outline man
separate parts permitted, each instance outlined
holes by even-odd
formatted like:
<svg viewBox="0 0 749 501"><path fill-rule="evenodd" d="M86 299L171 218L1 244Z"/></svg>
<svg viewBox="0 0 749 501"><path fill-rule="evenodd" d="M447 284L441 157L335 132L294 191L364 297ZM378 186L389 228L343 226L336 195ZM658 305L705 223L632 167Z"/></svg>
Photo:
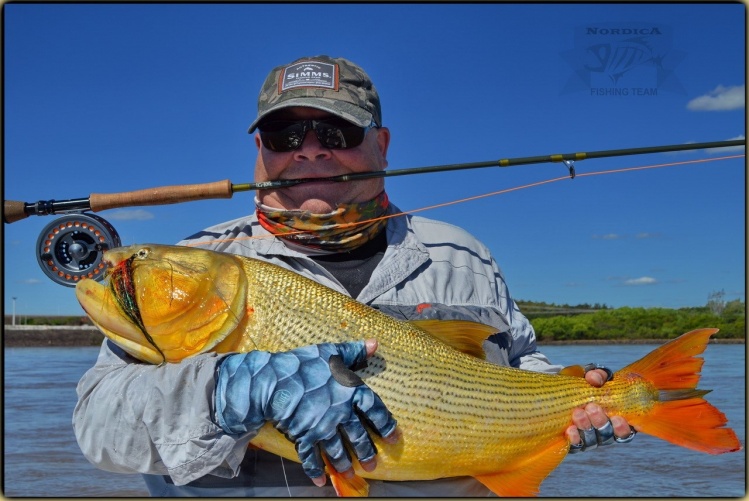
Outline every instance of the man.
<svg viewBox="0 0 749 501"><path fill-rule="evenodd" d="M180 243L266 260L304 275L400 319L430 318L471 320L494 326L497 332L483 343L487 358L495 363L550 373L560 370L536 350L534 331L511 298L501 272L488 250L464 230L441 222L410 216L376 219L400 212L387 198L382 177L339 184L323 180L327 177L386 169L390 132L383 126L378 95L366 72L348 60L318 55L274 68L260 92L257 117L250 127L258 150L254 181L306 179L310 181L287 188L258 190L255 214L210 227ZM354 407L374 426L374 431L393 443L400 438L393 419L376 395L370 395L372 404L363 409L352 391L339 384L329 359L339 353L350 367L375 351L374 342L333 346L320 345L286 353L206 354L175 364L156 366L138 363L108 341L103 344L97 363L80 381L73 425L83 454L97 467L116 472L143 473L151 495L312 496L335 495L323 474L319 449L326 453L337 470L348 474L352 462L342 444L347 439L365 469L376 468L376 456ZM632 439L635 432L620 416L607 417L595 403L574 411L567 435L573 452ZM291 398L296 405L279 412L270 394L280 380L279 373L296 375L297 365L310 358L321 363L332 390L347 395L346 405L335 413L304 386ZM490 492L473 478L452 478L425 482L370 482L371 496L485 496ZM246 445L266 420L295 440L302 466ZM609 370L590 366L585 379L598 387L611 375ZM371 391L362 384L356 391Z"/></svg>

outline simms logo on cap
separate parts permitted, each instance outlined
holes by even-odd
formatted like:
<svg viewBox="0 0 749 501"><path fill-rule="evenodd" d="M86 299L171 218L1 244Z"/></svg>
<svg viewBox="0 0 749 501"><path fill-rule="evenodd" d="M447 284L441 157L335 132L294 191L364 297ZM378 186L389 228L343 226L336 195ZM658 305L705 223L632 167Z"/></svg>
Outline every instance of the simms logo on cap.
<svg viewBox="0 0 749 501"><path fill-rule="evenodd" d="M284 68L279 79L279 93L299 87L318 87L327 89L338 90L338 66L334 64L315 61L303 61Z"/></svg>

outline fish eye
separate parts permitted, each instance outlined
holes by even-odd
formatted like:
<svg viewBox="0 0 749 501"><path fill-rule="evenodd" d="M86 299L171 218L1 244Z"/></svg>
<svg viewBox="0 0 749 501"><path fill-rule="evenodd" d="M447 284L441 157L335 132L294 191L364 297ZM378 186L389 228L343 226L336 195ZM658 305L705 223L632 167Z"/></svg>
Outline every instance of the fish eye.
<svg viewBox="0 0 749 501"><path fill-rule="evenodd" d="M144 259L148 257L150 250L147 248L142 248L137 251L136 256L136 257L140 259Z"/></svg>

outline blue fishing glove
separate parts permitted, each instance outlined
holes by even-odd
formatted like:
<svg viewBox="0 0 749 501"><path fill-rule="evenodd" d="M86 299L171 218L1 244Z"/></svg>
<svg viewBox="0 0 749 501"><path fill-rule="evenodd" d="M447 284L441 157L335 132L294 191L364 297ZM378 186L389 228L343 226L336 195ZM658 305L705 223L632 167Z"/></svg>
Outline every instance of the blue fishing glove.
<svg viewBox="0 0 749 501"><path fill-rule="evenodd" d="M386 437L395 430L396 422L379 397L350 369L365 364L366 350L364 341L337 344L327 343L298 348L288 352L274 353L259 351L229 355L220 363L215 397L217 422L228 434L239 434L258 431L267 420L294 442L305 473L312 478L324 475L324 466L317 444L321 446L336 470L342 472L351 468L352 464L343 442L343 432L360 462L371 460L376 452L362 421L373 427L376 432Z"/></svg>

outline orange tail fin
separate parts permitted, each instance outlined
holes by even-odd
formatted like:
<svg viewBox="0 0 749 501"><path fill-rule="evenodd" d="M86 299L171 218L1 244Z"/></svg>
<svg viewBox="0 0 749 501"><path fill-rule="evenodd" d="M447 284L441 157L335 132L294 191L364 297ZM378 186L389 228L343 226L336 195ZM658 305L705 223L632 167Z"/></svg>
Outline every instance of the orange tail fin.
<svg viewBox="0 0 749 501"><path fill-rule="evenodd" d="M647 415L628 417L629 423L634 426L637 430L687 448L712 454L718 454L740 450L742 446L733 430L723 427L727 422L725 415L701 397L710 391L697 390L703 360L694 356L703 353L711 335L716 333L719 329L701 329L686 333L653 351L640 360L617 372L623 376L628 373L634 373L651 382L660 392L660 400Z"/></svg>

